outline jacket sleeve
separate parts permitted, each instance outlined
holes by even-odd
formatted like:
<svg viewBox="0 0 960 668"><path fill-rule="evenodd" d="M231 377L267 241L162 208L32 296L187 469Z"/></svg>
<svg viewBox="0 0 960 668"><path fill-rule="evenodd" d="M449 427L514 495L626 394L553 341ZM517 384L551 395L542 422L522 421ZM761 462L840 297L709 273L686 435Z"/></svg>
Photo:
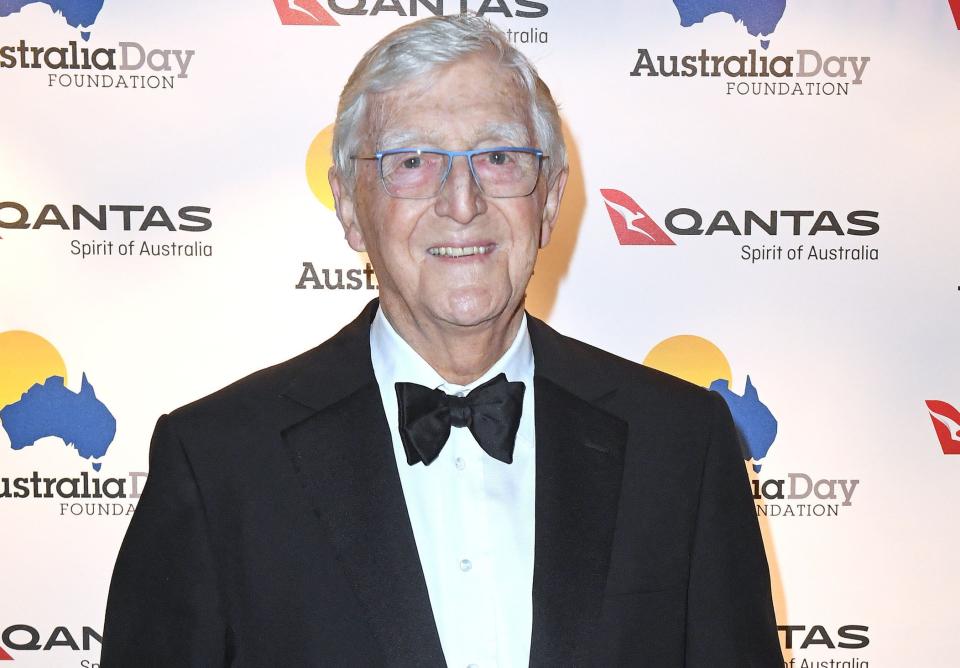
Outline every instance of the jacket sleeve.
<svg viewBox="0 0 960 668"><path fill-rule="evenodd" d="M696 524L693 537L688 590L685 665L690 668L782 668L783 664L771 595L769 571L749 484L733 421L723 398L715 393L710 393L712 404L711 428L702 476Z"/></svg>
<svg viewBox="0 0 960 668"><path fill-rule="evenodd" d="M226 665L227 636L207 522L199 489L183 446L165 414L157 423L150 447L150 466L148 478L120 549L110 585L103 636L101 663L102 668L128 668L198 666L213 667Z"/></svg>

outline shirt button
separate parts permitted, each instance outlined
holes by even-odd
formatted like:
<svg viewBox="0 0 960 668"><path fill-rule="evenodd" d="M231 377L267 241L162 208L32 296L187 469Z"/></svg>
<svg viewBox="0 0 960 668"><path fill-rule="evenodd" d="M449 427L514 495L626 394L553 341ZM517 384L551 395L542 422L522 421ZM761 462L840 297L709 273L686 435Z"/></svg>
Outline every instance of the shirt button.
<svg viewBox="0 0 960 668"><path fill-rule="evenodd" d="M457 470L462 470L465 468L466 464L465 460L461 457L457 457L455 460L455 466Z"/></svg>
<svg viewBox="0 0 960 668"><path fill-rule="evenodd" d="M460 570L464 572L469 572L472 568L472 564L471 560L467 559L462 559L459 563Z"/></svg>

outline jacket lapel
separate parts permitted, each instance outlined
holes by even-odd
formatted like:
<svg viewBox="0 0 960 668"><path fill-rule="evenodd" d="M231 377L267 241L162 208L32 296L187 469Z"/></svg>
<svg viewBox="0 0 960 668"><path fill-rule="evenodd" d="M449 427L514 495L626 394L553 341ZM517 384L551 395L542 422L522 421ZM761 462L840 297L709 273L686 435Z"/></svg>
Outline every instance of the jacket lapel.
<svg viewBox="0 0 960 668"><path fill-rule="evenodd" d="M613 394L611 378L594 378L577 347L535 318L528 318L535 359L536 492L535 545L533 588L533 625L530 662L532 666L580 665L586 658L582 655L601 610L619 502L627 423L594 405Z"/></svg>
<svg viewBox="0 0 960 668"><path fill-rule="evenodd" d="M308 417L285 428L282 435L311 505L328 529L344 570L369 617L370 628L383 647L390 666L443 666L444 659L392 450L391 437L370 360L369 327L379 304L374 299L354 322L305 357L304 370L282 395L311 411ZM583 662L581 653L600 614L618 508L627 424L597 406L615 392L614 380L597 376L578 346L528 314L528 322L535 358L536 506L531 666L569 665Z"/></svg>
<svg viewBox="0 0 960 668"><path fill-rule="evenodd" d="M401 486L388 427L369 355L369 326L378 305L375 299L354 322L316 350L306 369L287 389L283 396L316 410L310 417L286 428L282 434L307 496L319 518L326 525L344 571L369 618L370 628L384 649L386 662L399 666L444 666L443 655Z"/></svg>

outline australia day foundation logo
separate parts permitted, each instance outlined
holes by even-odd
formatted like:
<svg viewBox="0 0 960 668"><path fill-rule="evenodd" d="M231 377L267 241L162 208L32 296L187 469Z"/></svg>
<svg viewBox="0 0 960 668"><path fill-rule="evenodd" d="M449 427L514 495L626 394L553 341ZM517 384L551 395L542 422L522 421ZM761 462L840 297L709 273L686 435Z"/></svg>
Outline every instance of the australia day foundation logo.
<svg viewBox="0 0 960 668"><path fill-rule="evenodd" d="M115 44L90 44L91 37L106 0L0 0L0 17L6 28L24 24L24 14L29 11L35 18L38 12L48 12L50 23L57 22L75 31L66 35L67 40L56 44L24 36L12 39L6 36L0 38L0 75L9 75L9 70L23 70L34 74L39 73L47 87L75 88L170 89L187 79L196 51L191 48L171 48L132 41L120 41Z"/></svg>
<svg viewBox="0 0 960 668"><path fill-rule="evenodd" d="M0 448L7 447L14 452L43 449L53 445L70 449L93 470L83 470L71 477L52 477L38 470L19 477L0 476L0 502L25 499L51 499L58 503L59 515L126 515L132 513L135 505L128 500L139 498L141 482L147 473L133 472L125 477L108 477L98 475L116 435L117 421L107 404L98 394L86 372L81 374L79 391L72 391L69 386L66 365L58 350L45 338L29 331L12 330L0 333L0 432L9 442L6 447L0 435ZM40 454L33 461L43 461Z"/></svg>
<svg viewBox="0 0 960 668"><path fill-rule="evenodd" d="M702 49L698 52L675 54L654 53L642 46L636 50L636 58L630 76L648 78L703 78L722 82L722 91L728 96L817 96L844 97L851 93L851 89L863 84L866 70L871 58L865 55L840 55L824 53L810 47L782 53L770 49L774 35L786 11L788 0L672 0L679 17L679 25L686 30L701 28L706 19L715 15L728 16L732 26L738 26L757 42L755 46L738 53L729 52L717 53ZM804 11L803 2L789 0L792 11Z"/></svg>
<svg viewBox="0 0 960 668"><path fill-rule="evenodd" d="M686 207L671 208L664 216L662 226L629 195L622 191L608 188L600 190L619 245L677 246L679 238L691 243L706 243L706 237L736 239L733 248L739 260L750 264L811 262L816 263L869 263L879 260L879 249L865 241L879 233L879 212L868 210L789 209L773 210L737 210L725 208L714 211L701 211Z"/></svg>
<svg viewBox="0 0 960 668"><path fill-rule="evenodd" d="M803 472L791 472L784 476L766 477L762 472L780 431L780 424L773 410L762 400L758 383L746 373L742 394L734 389L732 368L726 356L716 344L700 336L685 334L670 337L655 345L643 360L643 364L678 377L716 392L725 400L734 421L744 461L750 466L750 480L758 516L781 517L833 517L853 505L853 498L860 480L826 478Z"/></svg>
<svg viewBox="0 0 960 668"><path fill-rule="evenodd" d="M374 291L379 289L373 269L369 262L364 261L362 266L332 266L310 260L303 260L298 270L298 279L295 284L296 290L351 290ZM306 180L312 192L322 206L332 214L335 210L334 198L328 182L328 173L333 164L332 156L333 124L322 129L315 137L308 148L306 159ZM340 227L334 218L330 218L330 224Z"/></svg>

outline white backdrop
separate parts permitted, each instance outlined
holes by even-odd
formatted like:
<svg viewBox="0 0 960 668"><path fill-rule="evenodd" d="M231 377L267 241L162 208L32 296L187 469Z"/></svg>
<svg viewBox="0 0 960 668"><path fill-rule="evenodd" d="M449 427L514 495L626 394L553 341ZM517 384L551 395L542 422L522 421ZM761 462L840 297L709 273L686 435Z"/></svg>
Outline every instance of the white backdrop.
<svg viewBox="0 0 960 668"><path fill-rule="evenodd" d="M675 356L649 359L677 374L707 378L725 360L731 391L742 396L748 375L778 427L756 480L758 489L773 490L779 481L832 480L837 499L757 499L769 557L788 666L953 666L958 662L954 616L960 588L953 566L960 544L952 511L960 460L942 452L925 400L960 405L956 176L960 170L960 34L946 0L789 0L766 49L726 12L686 27L673 0L597 3L543 0L548 13L535 19L486 14L501 26L547 41L519 46L533 58L561 105L572 156L572 178L558 236L543 254L529 294L529 309L561 331L637 361L671 337ZM310 187L323 167L324 137L314 140L333 121L338 91L366 47L410 18L394 12L345 16L320 3L340 25L284 25L269 1L136 4L105 0L87 40L40 1L0 19L0 86L0 411L0 606L0 651L24 666L96 666L110 571L147 465L148 440L157 416L246 374L318 344L355 315L376 289L300 289L305 263L336 286L336 272L364 268L367 260L348 249L334 215ZM632 76L641 48L656 56L793 56L800 50L859 60L861 82L821 75L772 81L847 84L844 95L727 95L728 83L764 83L766 78ZM16 450L8 408L58 367L42 350L59 353L70 392L79 394L83 373L117 423L99 472L71 446L60 404L32 404L52 434ZM116 48L123 42L192 54L184 78L172 52L169 72L20 68L20 40L28 47ZM124 479L125 499L17 498L16 480L30 477ZM746 212L812 211L796 236L782 213L778 232L680 234L666 226L690 224L672 211L685 208L702 215L704 231L721 210L744 232ZM673 240L674 245L620 245L601 189L624 192ZM106 211L107 228L62 229L47 205L54 205L71 227L73 207L138 206L124 231L122 210ZM864 236L809 229L824 211L833 212L846 233L850 211L874 211L875 233ZM205 231L169 231L156 210L146 231L138 230L153 206L162 206L176 228L182 206L211 222ZM876 260L808 260L811 249L873 249ZM142 256L143 243L198 247L208 256ZM64 87L59 74L113 75L113 87ZM783 259L752 263L741 258L742 247L782 247ZM114 243L110 254L80 258L71 243ZM161 88L115 87L117 76L151 76ZM802 516L804 504L821 504L825 517ZM96 405L88 398L78 418L85 425ZM510 12L533 5L504 0ZM3 0L0 15L20 3ZM803 244L801 259L785 258Z"/></svg>

